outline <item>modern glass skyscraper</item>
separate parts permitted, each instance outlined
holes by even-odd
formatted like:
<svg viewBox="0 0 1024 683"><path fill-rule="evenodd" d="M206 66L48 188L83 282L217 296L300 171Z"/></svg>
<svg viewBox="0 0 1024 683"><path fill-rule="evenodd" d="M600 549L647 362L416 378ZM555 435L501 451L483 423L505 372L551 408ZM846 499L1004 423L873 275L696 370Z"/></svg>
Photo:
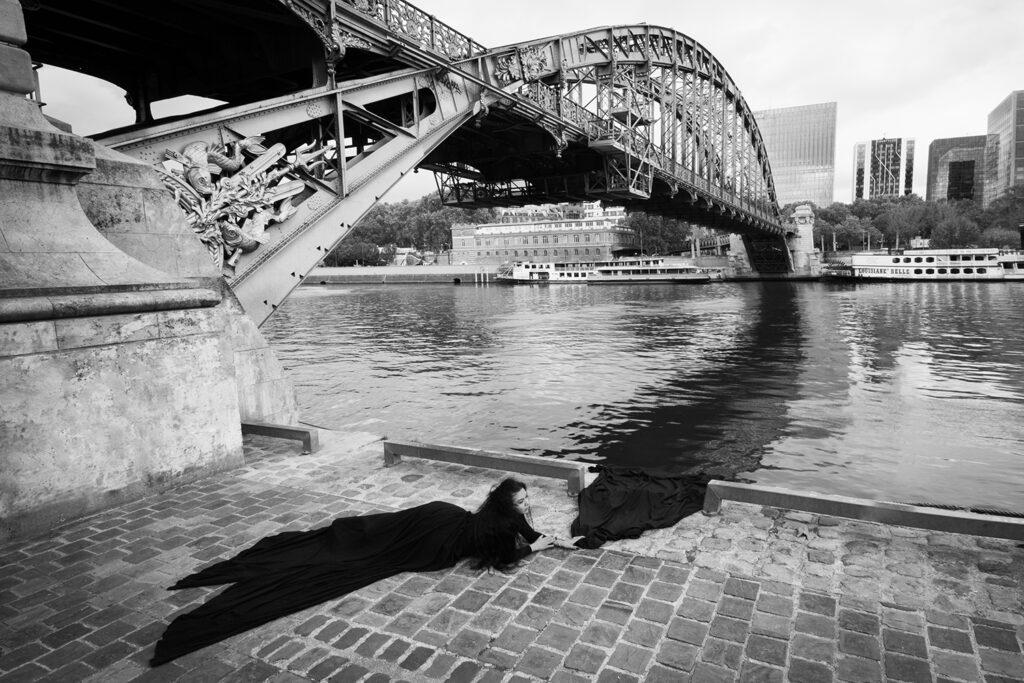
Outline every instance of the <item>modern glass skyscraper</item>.
<svg viewBox="0 0 1024 683"><path fill-rule="evenodd" d="M907 195L912 193L915 140L910 138L883 138L855 144L854 153L854 175L853 200L877 197Z"/></svg>
<svg viewBox="0 0 1024 683"><path fill-rule="evenodd" d="M765 144L780 205L809 200L820 206L829 206L833 200L835 165L835 146L837 103L830 102L753 112Z"/></svg>
<svg viewBox="0 0 1024 683"><path fill-rule="evenodd" d="M988 132L985 156L985 193L982 206L986 206L1014 185L1024 184L1024 91L1014 91L988 115Z"/></svg>
<svg viewBox="0 0 1024 683"><path fill-rule="evenodd" d="M936 139L929 145L926 199L930 201L943 200L960 200L967 199L983 203L984 191L984 158L986 146L986 135Z"/></svg>

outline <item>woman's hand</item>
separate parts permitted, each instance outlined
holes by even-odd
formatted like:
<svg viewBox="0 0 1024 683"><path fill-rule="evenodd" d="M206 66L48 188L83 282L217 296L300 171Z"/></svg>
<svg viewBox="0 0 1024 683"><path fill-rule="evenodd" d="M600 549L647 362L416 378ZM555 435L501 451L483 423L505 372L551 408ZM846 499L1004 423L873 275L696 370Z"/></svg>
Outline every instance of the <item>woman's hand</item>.
<svg viewBox="0 0 1024 683"><path fill-rule="evenodd" d="M572 550L576 550L579 548L574 544L585 537L583 536L577 536L568 540L557 538L554 539L553 544L556 547Z"/></svg>
<svg viewBox="0 0 1024 683"><path fill-rule="evenodd" d="M530 544L531 552L539 552L539 551L551 548L555 543L555 538L542 534L537 540Z"/></svg>

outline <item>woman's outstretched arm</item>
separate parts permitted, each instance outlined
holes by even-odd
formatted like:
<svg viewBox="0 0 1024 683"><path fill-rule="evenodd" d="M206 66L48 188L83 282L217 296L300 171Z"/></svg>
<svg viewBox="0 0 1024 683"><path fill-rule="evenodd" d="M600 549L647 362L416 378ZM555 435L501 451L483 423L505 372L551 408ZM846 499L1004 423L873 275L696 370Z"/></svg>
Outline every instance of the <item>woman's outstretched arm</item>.
<svg viewBox="0 0 1024 683"><path fill-rule="evenodd" d="M520 559L530 552L536 552L554 547L558 547L572 550L579 549L574 545L581 537L576 537L568 540L553 536L548 536L539 532L532 528L524 516L520 516L517 525L517 531L528 543L529 552L523 552L518 559ZM522 550L526 550L525 546Z"/></svg>

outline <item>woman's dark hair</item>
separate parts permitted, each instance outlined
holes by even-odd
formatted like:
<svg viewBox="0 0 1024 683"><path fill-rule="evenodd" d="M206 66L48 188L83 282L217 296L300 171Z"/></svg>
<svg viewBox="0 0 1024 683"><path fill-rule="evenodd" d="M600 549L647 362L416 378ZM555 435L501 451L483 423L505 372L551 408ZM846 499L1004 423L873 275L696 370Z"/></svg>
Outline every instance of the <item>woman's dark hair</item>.
<svg viewBox="0 0 1024 683"><path fill-rule="evenodd" d="M488 495L477 511L478 515L501 517L512 517L518 514L514 506L513 499L518 492L526 489L526 485L517 479L509 477L503 480L492 488Z"/></svg>
<svg viewBox="0 0 1024 683"><path fill-rule="evenodd" d="M473 568L480 569L491 567L498 569L505 569L514 564L517 539L516 521L520 514L515 508L513 501L515 495L526 488L525 483L513 478L506 478L493 487L473 517L473 534L477 560Z"/></svg>

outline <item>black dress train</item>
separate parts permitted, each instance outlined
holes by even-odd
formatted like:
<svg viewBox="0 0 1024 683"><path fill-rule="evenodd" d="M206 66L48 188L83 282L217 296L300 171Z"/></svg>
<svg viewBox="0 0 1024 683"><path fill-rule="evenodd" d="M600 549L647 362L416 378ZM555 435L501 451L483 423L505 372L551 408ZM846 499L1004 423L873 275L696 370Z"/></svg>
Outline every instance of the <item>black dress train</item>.
<svg viewBox="0 0 1024 683"><path fill-rule="evenodd" d="M153 667L273 620L342 595L403 572L432 571L450 567L465 557L480 556L483 547L506 563L513 563L530 552L528 545L540 536L521 515L495 524L448 502L434 502L401 511L335 519L330 525L304 532L286 532L265 538L233 558L212 565L175 583L171 590L234 583L196 609L173 620L157 644L151 663Z"/></svg>

